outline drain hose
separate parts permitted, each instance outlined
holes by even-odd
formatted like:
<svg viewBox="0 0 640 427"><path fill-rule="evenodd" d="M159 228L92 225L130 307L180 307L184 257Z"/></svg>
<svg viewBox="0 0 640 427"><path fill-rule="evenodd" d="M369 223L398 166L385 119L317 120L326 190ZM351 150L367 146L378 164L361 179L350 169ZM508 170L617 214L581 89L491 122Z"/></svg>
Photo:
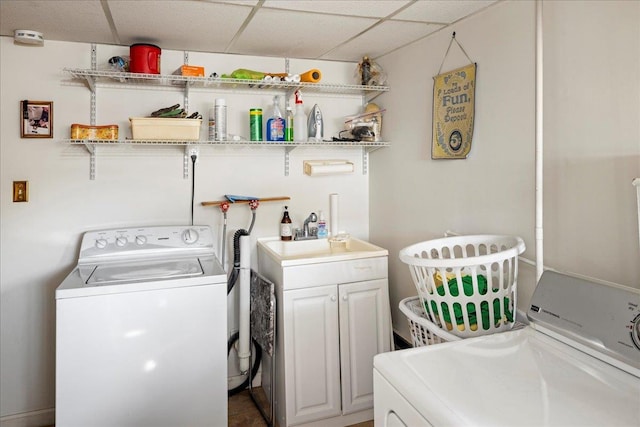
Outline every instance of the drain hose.
<svg viewBox="0 0 640 427"><path fill-rule="evenodd" d="M240 236L249 236L255 222L255 211L252 212L252 220L248 231L241 228L234 233L234 264L228 278L227 289L227 294L229 294L235 285L239 276L240 270ZM228 395L231 396L245 389L250 383L256 375L260 365L262 352L261 348L256 341L252 339L255 349L255 361L250 373L242 384L228 391ZM239 338L239 332L235 332L229 339L228 344L228 356L234 344Z"/></svg>

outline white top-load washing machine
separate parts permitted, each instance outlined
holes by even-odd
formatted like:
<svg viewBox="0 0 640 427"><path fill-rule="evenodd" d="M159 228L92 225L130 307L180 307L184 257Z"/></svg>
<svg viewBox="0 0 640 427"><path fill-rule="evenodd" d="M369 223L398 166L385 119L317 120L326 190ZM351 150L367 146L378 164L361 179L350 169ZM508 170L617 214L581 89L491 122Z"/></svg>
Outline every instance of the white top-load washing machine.
<svg viewBox="0 0 640 427"><path fill-rule="evenodd" d="M378 355L374 360L374 410L376 427L390 426L630 426L640 427L640 290L604 285L572 276L546 271L537 285L527 315L531 324L519 330Z"/></svg>
<svg viewBox="0 0 640 427"><path fill-rule="evenodd" d="M126 228L86 232L83 237L77 266L56 290L56 427L90 427L227 426L227 307L226 274L214 254L212 232L206 225Z"/></svg>

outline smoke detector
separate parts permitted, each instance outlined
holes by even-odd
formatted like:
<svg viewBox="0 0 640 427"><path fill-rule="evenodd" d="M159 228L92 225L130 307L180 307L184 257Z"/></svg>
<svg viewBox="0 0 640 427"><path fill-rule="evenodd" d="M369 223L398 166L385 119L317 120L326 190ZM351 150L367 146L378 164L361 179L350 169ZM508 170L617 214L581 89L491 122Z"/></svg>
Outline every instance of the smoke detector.
<svg viewBox="0 0 640 427"><path fill-rule="evenodd" d="M14 35L14 41L21 43L34 45L38 45L42 46L44 43L44 38L42 33L36 31L30 30L15 30Z"/></svg>

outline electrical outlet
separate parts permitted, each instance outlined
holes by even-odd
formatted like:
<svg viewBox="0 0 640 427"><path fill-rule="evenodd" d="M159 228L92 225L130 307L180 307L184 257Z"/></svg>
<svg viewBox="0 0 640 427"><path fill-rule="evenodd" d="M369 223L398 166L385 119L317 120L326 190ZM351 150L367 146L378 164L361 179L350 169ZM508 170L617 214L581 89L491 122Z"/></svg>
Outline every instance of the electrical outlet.
<svg viewBox="0 0 640 427"><path fill-rule="evenodd" d="M28 202L28 181L13 181L13 202Z"/></svg>
<svg viewBox="0 0 640 427"><path fill-rule="evenodd" d="M191 146L187 145L186 147L185 145L185 155L191 160L191 156L195 155L196 157L196 163L200 162L199 161L199 147L195 146Z"/></svg>

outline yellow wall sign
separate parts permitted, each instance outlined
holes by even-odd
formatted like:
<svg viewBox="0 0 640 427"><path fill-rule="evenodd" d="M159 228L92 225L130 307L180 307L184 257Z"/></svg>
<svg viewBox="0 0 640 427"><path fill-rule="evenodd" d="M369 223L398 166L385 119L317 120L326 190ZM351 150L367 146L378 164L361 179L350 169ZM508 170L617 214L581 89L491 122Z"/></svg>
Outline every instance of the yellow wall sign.
<svg viewBox="0 0 640 427"><path fill-rule="evenodd" d="M474 120L476 64L470 65L438 75L434 77L433 102L433 126L432 159L462 159L466 158L471 148L474 125Z"/></svg>

